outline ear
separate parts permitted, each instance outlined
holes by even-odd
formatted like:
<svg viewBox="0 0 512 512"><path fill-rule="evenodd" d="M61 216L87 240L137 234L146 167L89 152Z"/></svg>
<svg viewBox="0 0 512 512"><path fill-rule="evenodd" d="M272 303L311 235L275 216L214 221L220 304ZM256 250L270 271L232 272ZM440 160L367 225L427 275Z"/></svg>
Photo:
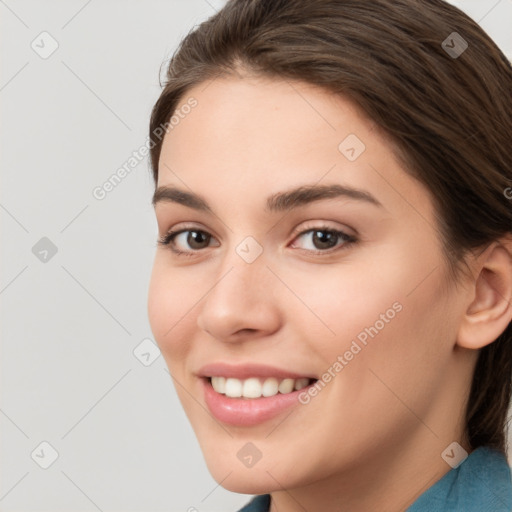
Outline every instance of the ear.
<svg viewBox="0 0 512 512"><path fill-rule="evenodd" d="M457 344L462 347L472 349L479 349L495 341L503 332L512 320L512 235L491 243L476 259L476 280L472 281L469 290L471 294L468 305L458 330Z"/></svg>

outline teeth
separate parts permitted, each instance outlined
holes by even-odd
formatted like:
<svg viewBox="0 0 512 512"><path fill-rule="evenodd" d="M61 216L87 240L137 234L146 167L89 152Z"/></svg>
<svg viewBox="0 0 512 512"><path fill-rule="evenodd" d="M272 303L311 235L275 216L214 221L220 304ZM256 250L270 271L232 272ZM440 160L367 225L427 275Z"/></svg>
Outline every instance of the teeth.
<svg viewBox="0 0 512 512"><path fill-rule="evenodd" d="M303 388L308 386L309 382L310 379L306 378L295 379L295 384L294 389L297 390L303 389Z"/></svg>
<svg viewBox="0 0 512 512"><path fill-rule="evenodd" d="M225 392L226 378L224 377L212 377L211 379L213 388L218 392L224 394Z"/></svg>
<svg viewBox="0 0 512 512"><path fill-rule="evenodd" d="M285 379L280 383L278 388L279 392L284 394L293 391L295 382L294 379Z"/></svg>
<svg viewBox="0 0 512 512"><path fill-rule="evenodd" d="M217 392L233 398L255 398L275 396L279 393L283 394L302 389L308 385L310 381L309 377L296 379L287 378L280 381L273 377L262 379L254 377L243 380L218 376L213 376L211 379L212 388Z"/></svg>
<svg viewBox="0 0 512 512"><path fill-rule="evenodd" d="M242 385L242 381L232 378L228 378L227 380L226 378L225 389L225 395L229 397L241 397L243 389Z"/></svg>
<svg viewBox="0 0 512 512"><path fill-rule="evenodd" d="M262 392L262 387L260 383L258 378L249 378L243 382L242 392L242 396L249 398L257 398L261 396Z"/></svg>
<svg viewBox="0 0 512 512"><path fill-rule="evenodd" d="M262 396L267 397L276 395L278 392L278 380L274 378L267 378L264 382L262 386Z"/></svg>

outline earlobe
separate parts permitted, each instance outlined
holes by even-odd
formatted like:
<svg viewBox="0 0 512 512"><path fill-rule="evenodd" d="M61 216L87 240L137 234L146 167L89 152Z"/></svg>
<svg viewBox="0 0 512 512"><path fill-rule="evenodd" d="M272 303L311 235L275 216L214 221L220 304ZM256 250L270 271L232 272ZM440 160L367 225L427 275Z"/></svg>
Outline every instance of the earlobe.
<svg viewBox="0 0 512 512"><path fill-rule="evenodd" d="M462 347L472 349L479 349L495 341L504 331L512 320L512 244L510 238L494 242L477 258L477 277L470 288L473 292L473 297L462 318L457 337L457 344Z"/></svg>

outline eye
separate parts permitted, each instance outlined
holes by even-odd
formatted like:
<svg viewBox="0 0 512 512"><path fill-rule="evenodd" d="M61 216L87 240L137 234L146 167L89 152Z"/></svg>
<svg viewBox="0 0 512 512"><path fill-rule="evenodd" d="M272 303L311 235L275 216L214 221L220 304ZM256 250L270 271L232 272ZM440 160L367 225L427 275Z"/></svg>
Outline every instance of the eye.
<svg viewBox="0 0 512 512"><path fill-rule="evenodd" d="M302 238L305 240L305 247L299 248L309 252L320 254L330 253L341 249L345 249L357 242L357 238L342 231L323 226L319 226L298 232L291 247L297 247L295 241ZM206 231L195 228L190 228L168 232L158 239L158 245L167 246L176 254L180 256L193 256L200 251L209 247L211 241L216 239ZM213 246L219 246L218 242Z"/></svg>
<svg viewBox="0 0 512 512"><path fill-rule="evenodd" d="M211 240L215 240L210 234L205 231L197 229L184 229L176 231L171 231L159 238L158 245L169 246L174 253L181 255L193 255L193 253L208 247Z"/></svg>
<svg viewBox="0 0 512 512"><path fill-rule="evenodd" d="M294 240L302 238L306 241L305 242L303 249L309 251L309 252L320 253L332 252L333 249L337 251L337 248L346 248L356 242L357 240L354 236L346 234L345 232L326 227L322 227L318 226L301 232L299 234ZM291 247L296 247L295 242Z"/></svg>

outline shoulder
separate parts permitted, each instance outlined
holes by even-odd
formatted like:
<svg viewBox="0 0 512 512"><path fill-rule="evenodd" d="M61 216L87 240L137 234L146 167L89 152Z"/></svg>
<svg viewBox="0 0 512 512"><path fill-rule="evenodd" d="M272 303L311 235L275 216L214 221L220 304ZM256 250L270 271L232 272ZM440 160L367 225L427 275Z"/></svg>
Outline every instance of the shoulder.
<svg viewBox="0 0 512 512"><path fill-rule="evenodd" d="M270 504L270 494L265 494L259 495L253 497L250 502L249 502L241 509L237 512L268 512Z"/></svg>
<svg viewBox="0 0 512 512"><path fill-rule="evenodd" d="M510 512L512 508L512 486L511 471L505 454L492 448L483 446L473 451L460 465L451 470L442 478L427 490L408 508L406 512L432 512L448 510L463 510L467 512Z"/></svg>

